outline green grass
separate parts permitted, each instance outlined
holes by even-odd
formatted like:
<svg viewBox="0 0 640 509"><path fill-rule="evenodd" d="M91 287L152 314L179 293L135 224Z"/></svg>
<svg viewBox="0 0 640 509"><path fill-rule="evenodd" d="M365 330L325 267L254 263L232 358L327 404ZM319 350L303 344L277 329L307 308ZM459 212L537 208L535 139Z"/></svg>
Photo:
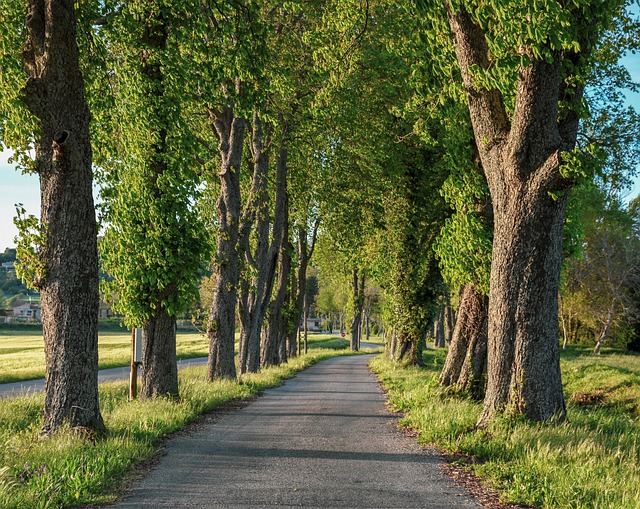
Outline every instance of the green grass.
<svg viewBox="0 0 640 509"><path fill-rule="evenodd" d="M436 383L446 352L441 350L431 350L425 353L426 369L398 367L379 356L370 363L388 390L390 403L397 410L405 412L400 424L416 429L421 443L434 444L453 454L461 455L460 462L475 470L488 484L499 490L504 501L548 509L635 509L640 508L640 356L611 353L595 357L578 348L563 352L562 366L568 409L568 421L558 424L533 424L520 419L499 418L486 430L475 430L475 423L481 411L481 404L450 394Z"/></svg>
<svg viewBox="0 0 640 509"><path fill-rule="evenodd" d="M33 331L15 330L0 330L0 383L14 382L40 378L44 378L45 366L43 340L41 332L35 335ZM131 349L131 336L129 332L119 333L101 333L99 335L99 368L103 369L129 365ZM178 331L177 350L178 359L182 359L207 356L208 352L208 339L197 333L187 333Z"/></svg>
<svg viewBox="0 0 640 509"><path fill-rule="evenodd" d="M206 367L188 368L180 371L180 399L175 401L166 399L127 402L128 383L110 383L100 385L101 410L108 430L106 438L97 440L66 430L53 437L43 437L40 433L42 422L42 394L0 401L0 507L5 509L58 508L82 504L108 503L113 501L127 476L135 464L156 454L158 440L197 418L200 414L230 401L250 398L266 388L276 386L311 364L335 355L349 354L347 341L315 337L309 343L309 354L295 358L279 367L265 369L259 374L243 376L238 382L226 381L206 382Z"/></svg>

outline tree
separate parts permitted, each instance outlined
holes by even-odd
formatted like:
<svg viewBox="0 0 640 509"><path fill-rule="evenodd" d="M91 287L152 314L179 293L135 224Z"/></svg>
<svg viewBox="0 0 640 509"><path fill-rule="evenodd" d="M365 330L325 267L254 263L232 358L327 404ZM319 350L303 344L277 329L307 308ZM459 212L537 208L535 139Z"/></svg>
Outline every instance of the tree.
<svg viewBox="0 0 640 509"><path fill-rule="evenodd" d="M437 299L442 292L442 281L433 249L433 244L447 215L447 210L438 192L446 174L439 165L440 157L437 150L409 147L396 181L394 195L387 198L387 220L386 235L388 239L387 255L390 259L389 296L393 311L394 345L391 349L392 354L403 363L422 365L422 353L428 328L435 320L438 308Z"/></svg>
<svg viewBox="0 0 640 509"><path fill-rule="evenodd" d="M466 92L475 137L494 207L494 226L488 335L489 339L488 384L484 410L479 422L482 426L507 407L538 422L565 415L559 363L557 299L562 251L562 233L567 192L574 182L566 173L567 154L575 148L585 72L592 52L617 3L612 2L596 7L592 4L569 7L548 3L546 12L530 4L514 12L503 5L491 9L467 2L460 4L447 3L447 12L457 58Z"/></svg>
<svg viewBox="0 0 640 509"><path fill-rule="evenodd" d="M23 4L15 2L3 5L2 35L9 42L0 50L3 66L1 139L3 143L16 150L23 163L39 174L41 193L41 217L39 227L24 233L18 249L19 271L41 294L46 371L43 432L55 432L65 424L98 432L105 431L99 408L97 373L98 266L96 221L92 192L92 155L89 132L90 114L85 97L83 76L80 69L75 3L67 0L29 0L26 27L22 24ZM26 78L18 69L18 62L10 60L17 53L17 34L27 34L22 50ZM35 148L35 160L29 163L27 154L28 148ZM28 243L33 238L41 243L36 248Z"/></svg>
<svg viewBox="0 0 640 509"><path fill-rule="evenodd" d="M610 200L607 191L592 186L582 186L580 198L584 235L581 239L580 253L567 261L563 281L562 313L568 329L575 329L578 324L595 336L594 354L599 354L603 344L617 328L632 321L637 311L634 294L640 287L640 240L633 225L632 209L626 210L617 199ZM567 330L564 337L567 342L571 330Z"/></svg>
<svg viewBox="0 0 640 509"><path fill-rule="evenodd" d="M185 72L175 52L176 25L187 16L172 5L141 1L130 4L101 29L105 44L111 56L113 108L99 116L100 126L114 128L100 133L104 171L104 216L109 225L101 245L105 269L113 278L106 282L107 293L116 295L114 307L125 315L125 322L132 327L142 327L143 344L141 397L178 396L178 382L176 358L176 318L186 311L197 296L197 286L209 249L204 227L191 204L198 181L196 176L197 164L189 152L193 135L185 128L183 91L174 85L177 76Z"/></svg>

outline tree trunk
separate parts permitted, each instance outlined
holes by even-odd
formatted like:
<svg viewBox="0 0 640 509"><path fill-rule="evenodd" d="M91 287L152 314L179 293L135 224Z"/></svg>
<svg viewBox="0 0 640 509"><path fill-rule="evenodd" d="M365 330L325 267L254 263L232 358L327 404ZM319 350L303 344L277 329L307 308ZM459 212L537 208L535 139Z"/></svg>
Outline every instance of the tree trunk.
<svg viewBox="0 0 640 509"><path fill-rule="evenodd" d="M298 232L298 266L296 272L296 287L295 312L296 322L295 327L305 334L306 328L305 303L306 293L306 278L308 263L307 229L304 227L299 227ZM302 353L302 342L298 348L299 353Z"/></svg>
<svg viewBox="0 0 640 509"><path fill-rule="evenodd" d="M264 132L262 122L258 113L254 111L252 137L250 145L254 168L252 189L240 227L238 256L244 258L244 266L250 267L248 278L243 278L240 287L239 312L241 324L238 365L240 374L257 372L260 367L260 345L262 324L266 308L263 302L267 302L272 289L276 257L271 264L269 237L269 209L268 198L269 148L270 142L268 134ZM255 223L256 248L252 257L249 239L252 221ZM279 247L281 231L273 234L278 235L277 243Z"/></svg>
<svg viewBox="0 0 640 509"><path fill-rule="evenodd" d="M449 296L447 291L445 311L445 338L444 336L445 343L448 347L450 345L452 340L454 328L454 324L453 311L451 305Z"/></svg>
<svg viewBox="0 0 640 509"><path fill-rule="evenodd" d="M218 229L214 292L214 297L207 326L209 341L208 379L213 380L218 378L231 379L236 377L236 370L234 358L235 318L239 277L239 260L237 252L240 214L240 190L239 177L246 123L243 119L236 118L231 107L225 107L221 113L209 112L220 142L221 168L220 177L221 191L217 204L218 218Z"/></svg>
<svg viewBox="0 0 640 509"><path fill-rule="evenodd" d="M616 304L616 300L613 300L607 315L607 319L599 336L596 342L595 349L594 347L593 355L599 355L602 346L605 340L607 339L610 328L613 321L614 313Z"/></svg>
<svg viewBox="0 0 640 509"><path fill-rule="evenodd" d="M308 297L306 294L306 288L305 290L305 294L303 298L303 310L304 308L303 315L303 334L304 350L305 356L308 352L308 313L309 307L308 302Z"/></svg>
<svg viewBox="0 0 640 509"><path fill-rule="evenodd" d="M470 381L474 380L473 375L479 368L481 373L486 365L487 324L488 310L488 298L480 293L472 283L467 283L463 288L460 294L460 304L458 308L458 313L452 339L444 366L440 375L440 385L444 387L456 386L459 390L468 390ZM484 359L477 356L482 354L481 344L484 344ZM461 375L466 382L461 384ZM468 372L462 375L463 370Z"/></svg>
<svg viewBox="0 0 640 509"><path fill-rule="evenodd" d="M478 299L474 304L474 309L470 310L471 315L467 324L467 332L469 335L469 342L464 361L456 385L458 390L469 394L475 399L479 401L483 399L486 391L487 369L488 327L488 297L480 294L478 294L474 297Z"/></svg>
<svg viewBox="0 0 640 509"><path fill-rule="evenodd" d="M275 294L269 305L268 312L268 319L266 327L265 340L262 351L262 362L264 366L278 365L282 362L286 361L287 357L284 353L283 345L287 344L288 330L288 322L287 303L289 299L289 279L291 268L290 245L288 241L289 233L288 202L285 192L283 226L278 261L278 274ZM289 357L294 356L289 348Z"/></svg>
<svg viewBox="0 0 640 509"><path fill-rule="evenodd" d="M488 298L480 293L471 282L462 289L458 312L458 316L447 358L440 377L440 386L453 386L460 391L467 392L477 399L481 399L484 394L486 382L487 348Z"/></svg>
<svg viewBox="0 0 640 509"><path fill-rule="evenodd" d="M562 297L560 294L559 301L559 313L562 325L563 337L563 341L562 350L566 349L568 341L568 332L567 328L565 312L564 313Z"/></svg>
<svg viewBox="0 0 640 509"><path fill-rule="evenodd" d="M445 316L445 309L444 305L440 305L438 310L438 314L434 323L434 342L436 348L445 348L445 326L444 322Z"/></svg>
<svg viewBox="0 0 640 509"><path fill-rule="evenodd" d="M359 351L359 336L361 327L362 314L364 303L365 276L363 271L360 271L360 276L358 269L353 269L352 274L353 307L354 306L351 324L351 336L350 347L352 351Z"/></svg>
<svg viewBox="0 0 640 509"><path fill-rule="evenodd" d="M525 184L521 187L512 185L500 192L493 191L494 215L494 235L490 291L489 336L489 377L484 411L480 421L484 423L495 413L509 406L533 420L543 421L557 415L565 416L565 408L559 363L558 304L557 300L562 252L562 234L564 219L565 199L554 200L544 191L532 198L527 190L529 186Z"/></svg>
<svg viewBox="0 0 640 509"><path fill-rule="evenodd" d="M579 118L576 110L582 98L583 87L563 78L564 62L578 64L581 54L553 51L549 60L526 53L532 63L519 69L513 111L508 114L500 90L478 87L471 71L472 67L488 70L492 65L492 55L484 32L463 8L455 12L447 2L448 15L455 49L465 87L476 141L489 186L494 212L494 234L490 286L488 338L488 383L484 409L478 424L483 427L497 414L508 408L535 421L543 421L555 417L564 418L566 412L560 373L558 325L558 294L566 197L572 183L561 176L561 153L571 151L575 146ZM560 97L569 102L559 117ZM589 41L585 40L579 51L590 52Z"/></svg>
<svg viewBox="0 0 640 509"><path fill-rule="evenodd" d="M416 331L401 330L397 332L396 344L400 346L396 346L398 360L404 365L417 366L423 366L423 361L422 357L424 344L422 335Z"/></svg>
<svg viewBox="0 0 640 509"><path fill-rule="evenodd" d="M178 397L178 381L176 351L176 318L169 315L162 309L155 317L145 323L142 328L142 383L140 396L143 400L160 396Z"/></svg>
<svg viewBox="0 0 640 509"><path fill-rule="evenodd" d="M24 102L39 121L35 144L36 166L40 179L41 201L41 222L45 232L45 239L40 254L44 269L34 284L41 292L46 373L43 432L56 432L63 424L103 433L104 425L99 409L97 372L98 358L98 342L97 325L99 300L98 280L97 230L92 190L92 155L89 131L90 114L86 102L76 39L76 20L74 2L67 0L29 0L29 14L27 20L27 39L23 48L23 56L28 79L22 92Z"/></svg>

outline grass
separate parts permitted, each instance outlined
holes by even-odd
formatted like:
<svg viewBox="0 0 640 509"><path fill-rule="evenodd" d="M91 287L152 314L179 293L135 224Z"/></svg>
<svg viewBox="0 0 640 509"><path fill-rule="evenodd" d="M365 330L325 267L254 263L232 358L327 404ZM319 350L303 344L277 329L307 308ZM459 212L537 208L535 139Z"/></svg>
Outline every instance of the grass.
<svg viewBox="0 0 640 509"><path fill-rule="evenodd" d="M586 350L576 348L563 352L562 366L565 394L568 406L568 420L562 423L535 424L516 418L500 418L485 430L475 430L475 423L481 411L481 404L453 395L438 386L437 380L446 352L442 350L425 351L426 368L401 368L380 357L373 360L371 365L389 391L388 399L395 409L404 412L401 424L416 430L421 443L434 444L459 457L459 462L472 469L490 485L498 490L505 502L546 509L636 509L640 507L640 356L609 352L598 357L590 356Z"/></svg>
<svg viewBox="0 0 640 509"><path fill-rule="evenodd" d="M104 439L94 440L67 429L53 437L44 437L39 433L42 422L42 394L0 401L0 506L4 509L58 508L84 504L108 503L113 501L127 476L135 464L156 454L159 439L193 421L201 414L230 401L250 398L267 388L279 385L282 381L315 362L336 355L349 354L347 341L314 336L309 342L309 355L300 356L279 367L265 369L254 375L243 375L239 381L206 382L206 367L188 368L180 371L180 398L176 400L162 399L127 402L128 388L127 383L110 383L100 385L101 410L109 433Z"/></svg>
<svg viewBox="0 0 640 509"><path fill-rule="evenodd" d="M30 330L0 330L0 383L16 382L44 377L45 368L44 351L42 333L35 333ZM99 369L103 369L129 365L131 352L131 338L130 333L110 333L100 332L99 337ZM206 356L208 352L208 339L197 333L187 333L178 331L177 350L178 359L183 359Z"/></svg>

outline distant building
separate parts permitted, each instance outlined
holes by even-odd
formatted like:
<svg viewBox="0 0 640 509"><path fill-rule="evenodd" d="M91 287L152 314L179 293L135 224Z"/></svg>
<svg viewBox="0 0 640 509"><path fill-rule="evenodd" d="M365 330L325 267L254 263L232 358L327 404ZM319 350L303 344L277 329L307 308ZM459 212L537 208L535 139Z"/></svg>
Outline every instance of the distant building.
<svg viewBox="0 0 640 509"><path fill-rule="evenodd" d="M15 321L24 322L35 322L42 323L41 305L30 303L26 303L19 306L13 308L13 317Z"/></svg>
<svg viewBox="0 0 640 509"><path fill-rule="evenodd" d="M113 318L115 315L112 309L110 304L105 302L101 296L99 307L99 317L100 319L104 319Z"/></svg>
<svg viewBox="0 0 640 509"><path fill-rule="evenodd" d="M322 319L320 318L307 318L307 330L310 331L314 331L316 332L321 331L321 325Z"/></svg>
<svg viewBox="0 0 640 509"><path fill-rule="evenodd" d="M7 261L9 262L4 262L1 264L1 268L5 270L11 270L15 269L15 262L13 261Z"/></svg>

